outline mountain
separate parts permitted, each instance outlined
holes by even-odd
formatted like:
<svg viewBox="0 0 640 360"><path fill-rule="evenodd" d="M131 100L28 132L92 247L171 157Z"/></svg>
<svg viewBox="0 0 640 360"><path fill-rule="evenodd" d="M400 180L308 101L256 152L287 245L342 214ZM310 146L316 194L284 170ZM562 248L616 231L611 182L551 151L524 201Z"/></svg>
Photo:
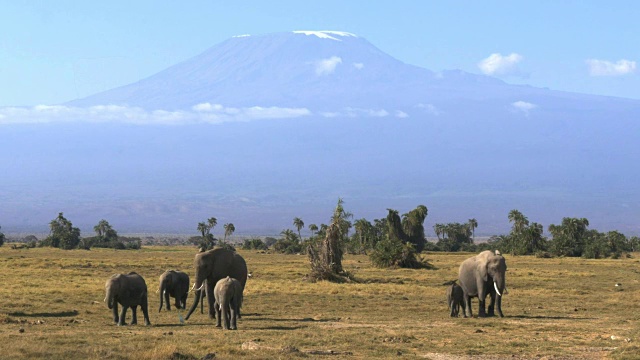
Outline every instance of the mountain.
<svg viewBox="0 0 640 360"><path fill-rule="evenodd" d="M33 120L28 124L4 125L0 153L4 174L0 179L0 222L4 231L43 231L59 211L88 232L102 217L122 232L194 232L198 222L215 215L219 223L234 222L238 234L276 234L292 225L292 217L301 217L307 224L327 222L339 196L356 218L384 218L387 207L406 212L423 203L430 210L425 225L429 234L435 222L466 222L470 217L479 220L478 235L508 232L507 212L514 208L545 227L566 217L587 217L592 227L600 230L617 229L628 234L639 234L640 188L635 183L640 170L635 164L640 157L636 133L640 133L640 100L578 94L510 84L494 78L455 70L435 72L396 60L361 37L344 32L306 31L231 38L192 58L135 83L56 106L23 110L20 116ZM0 110L0 117L10 119L12 112Z"/></svg>

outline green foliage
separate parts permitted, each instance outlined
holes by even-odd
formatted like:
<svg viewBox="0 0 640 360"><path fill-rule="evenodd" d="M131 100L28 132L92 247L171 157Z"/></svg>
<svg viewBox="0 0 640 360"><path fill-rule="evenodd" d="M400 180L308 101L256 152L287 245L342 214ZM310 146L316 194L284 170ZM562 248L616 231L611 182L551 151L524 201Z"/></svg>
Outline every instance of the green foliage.
<svg viewBox="0 0 640 360"><path fill-rule="evenodd" d="M421 205L415 209L408 213L403 215L402 221L396 210L388 209L388 214L386 220L386 233L382 240L378 241L370 255L370 258L373 264L379 267L398 267L415 268L427 266L416 258L417 253L416 246L420 246L421 250L425 248L426 242L424 235L423 223L427 214L427 208Z"/></svg>
<svg viewBox="0 0 640 360"><path fill-rule="evenodd" d="M377 243L374 250L370 255L371 262L377 267L386 268L392 267L393 268L422 268L429 266L424 262L419 261L416 256L416 251L412 243L403 243L397 239L388 238Z"/></svg>
<svg viewBox="0 0 640 360"><path fill-rule="evenodd" d="M551 252L558 256L582 256L585 247L587 228L590 224L586 218L571 218L565 217L560 225L551 224L548 229L553 238L550 244L550 248Z"/></svg>
<svg viewBox="0 0 640 360"><path fill-rule="evenodd" d="M3 246L5 241L5 234L1 232L0 233L0 246ZM1 230L1 225L0 228Z"/></svg>
<svg viewBox="0 0 640 360"><path fill-rule="evenodd" d="M227 237L230 236L235 232L235 228L234 224L230 223L227 223L223 225L224 230L224 239L222 239L226 242Z"/></svg>
<svg viewBox="0 0 640 360"><path fill-rule="evenodd" d="M41 242L40 246L49 246L68 250L77 248L80 242L80 232L79 228L73 226L71 222L64 217L62 211L56 219L52 220L49 225L50 229L50 234L46 239Z"/></svg>
<svg viewBox="0 0 640 360"><path fill-rule="evenodd" d="M295 234L291 229L286 229L281 232L282 237L273 244L273 250L278 253L289 254L294 254L301 253L303 249L297 234Z"/></svg>
<svg viewBox="0 0 640 360"><path fill-rule="evenodd" d="M247 250L267 250L268 246L261 239L257 238L251 238L249 239L245 239L241 247L242 249Z"/></svg>
<svg viewBox="0 0 640 360"><path fill-rule="evenodd" d="M455 252L463 250L463 248L468 249L472 248L473 242L471 238L472 230L469 223L460 223L456 222L454 223L450 223L442 224L438 223L434 225L434 229L439 239L436 245L443 251Z"/></svg>
<svg viewBox="0 0 640 360"><path fill-rule="evenodd" d="M197 230L201 232L202 236L200 237L190 237L189 242L199 247L200 251L204 251L208 250L213 249L216 244L217 240L210 232L217 224L217 220L215 217L211 217L205 222L200 222L197 226Z"/></svg>
<svg viewBox="0 0 640 360"><path fill-rule="evenodd" d="M509 211L508 218L512 224L512 228L509 235L502 244L502 251L511 253L514 255L530 255L538 252L547 250L548 245L546 238L543 237L543 225L535 222L530 223L527 217L516 209Z"/></svg>

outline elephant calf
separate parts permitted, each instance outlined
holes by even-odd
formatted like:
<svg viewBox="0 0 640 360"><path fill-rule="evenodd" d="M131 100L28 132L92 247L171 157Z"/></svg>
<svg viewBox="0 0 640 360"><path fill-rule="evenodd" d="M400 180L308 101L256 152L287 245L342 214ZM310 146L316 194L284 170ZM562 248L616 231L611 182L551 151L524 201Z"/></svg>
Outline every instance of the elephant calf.
<svg viewBox="0 0 640 360"><path fill-rule="evenodd" d="M239 313L243 298L243 288L241 282L232 277L227 277L218 281L215 286L214 290L216 318L217 318L217 327L221 327L221 319L224 323L224 330L237 330L237 317Z"/></svg>
<svg viewBox="0 0 640 360"><path fill-rule="evenodd" d="M175 301L174 305L179 309L185 309L190 283L189 277L185 272L174 270L166 270L160 277L160 285L159 289L160 297L159 313L162 309L163 305L163 300L166 301L166 306L167 310L171 311L170 301L169 297L173 297Z"/></svg>
<svg viewBox="0 0 640 360"><path fill-rule="evenodd" d="M461 286L454 282L451 286L448 287L446 293L447 299L447 303L450 310L450 317L458 317L460 308L464 306L464 299L463 290Z"/></svg>
<svg viewBox="0 0 640 360"><path fill-rule="evenodd" d="M145 321L145 325L151 325L148 314L148 310L147 287L144 279L134 271L128 274L115 274L105 283L106 296L104 300L106 302L109 309L113 309L113 315L114 321L117 325L121 326L125 325L125 319L127 308L131 308L132 312L132 318L131 325L137 324L137 306L141 306ZM122 305L122 311L118 316L118 303Z"/></svg>

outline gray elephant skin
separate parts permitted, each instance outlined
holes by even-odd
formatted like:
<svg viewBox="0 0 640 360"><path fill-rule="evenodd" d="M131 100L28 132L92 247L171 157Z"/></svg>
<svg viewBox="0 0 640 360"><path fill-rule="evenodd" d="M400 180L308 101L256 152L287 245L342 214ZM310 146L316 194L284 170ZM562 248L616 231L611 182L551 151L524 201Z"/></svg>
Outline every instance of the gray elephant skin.
<svg viewBox="0 0 640 360"><path fill-rule="evenodd" d="M214 291L216 316L217 320L217 327L220 327L222 321L224 330L237 330L237 316L239 313L243 297L243 288L240 282L233 278L227 277L218 281L215 286Z"/></svg>
<svg viewBox="0 0 640 360"><path fill-rule="evenodd" d="M497 255L491 251L487 250L473 257L466 259L461 265L459 269L459 281L463 291L464 309L464 316L472 317L471 297L478 297L479 303L479 317L491 316L495 316L494 308L500 318L504 316L501 308L502 296L505 292L506 288L506 282L505 275L507 268L506 262L503 256ZM488 294L491 299L487 312L485 312L485 301Z"/></svg>
<svg viewBox="0 0 640 360"><path fill-rule="evenodd" d="M190 283L189 276L184 272L176 270L167 270L161 275L159 280L160 282L159 290L160 296L160 305L158 311L161 312L163 305L163 300L166 301L166 308L169 312L171 310L170 297L173 297L175 301L174 305L179 309L186 309L186 304Z"/></svg>
<svg viewBox="0 0 640 360"><path fill-rule="evenodd" d="M132 318L131 325L137 324L137 307L141 306L144 317L146 326L151 325L148 314L148 310L147 287L144 279L134 271L128 274L115 274L105 283L106 296L104 300L107 304L108 308L113 310L113 318L115 323L120 326L126 325L125 318L127 309L131 307L132 313ZM118 314L118 303L123 307L119 316Z"/></svg>
<svg viewBox="0 0 640 360"><path fill-rule="evenodd" d="M447 287L446 295L447 299L447 303L450 311L450 317L458 317L460 308L464 306L464 294L461 286L454 282L454 283Z"/></svg>
<svg viewBox="0 0 640 360"><path fill-rule="evenodd" d="M213 288L218 281L228 276L239 281L244 291L248 273L245 260L240 255L233 251L222 248L218 248L208 251L199 253L195 255L194 263L195 271L195 281L192 289L196 290L194 301L185 318L189 319L190 315L194 312L201 298L203 288L206 293L209 309L209 317L213 319L215 311L214 303L215 299L213 292Z"/></svg>

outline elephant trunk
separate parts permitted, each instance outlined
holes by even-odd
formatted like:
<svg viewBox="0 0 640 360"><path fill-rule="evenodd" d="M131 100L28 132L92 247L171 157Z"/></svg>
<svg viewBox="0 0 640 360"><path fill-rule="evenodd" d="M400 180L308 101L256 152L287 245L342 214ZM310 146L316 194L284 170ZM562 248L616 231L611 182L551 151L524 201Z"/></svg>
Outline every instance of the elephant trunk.
<svg viewBox="0 0 640 360"><path fill-rule="evenodd" d="M203 291L199 290L195 292L195 294L194 301L186 316L185 315L185 320L188 320L191 315L195 310L196 309L201 297L202 292Z"/></svg>
<svg viewBox="0 0 640 360"><path fill-rule="evenodd" d="M493 278L493 285L496 292L498 296L503 296L501 295L506 294L506 287L505 280L504 276L497 276Z"/></svg>

